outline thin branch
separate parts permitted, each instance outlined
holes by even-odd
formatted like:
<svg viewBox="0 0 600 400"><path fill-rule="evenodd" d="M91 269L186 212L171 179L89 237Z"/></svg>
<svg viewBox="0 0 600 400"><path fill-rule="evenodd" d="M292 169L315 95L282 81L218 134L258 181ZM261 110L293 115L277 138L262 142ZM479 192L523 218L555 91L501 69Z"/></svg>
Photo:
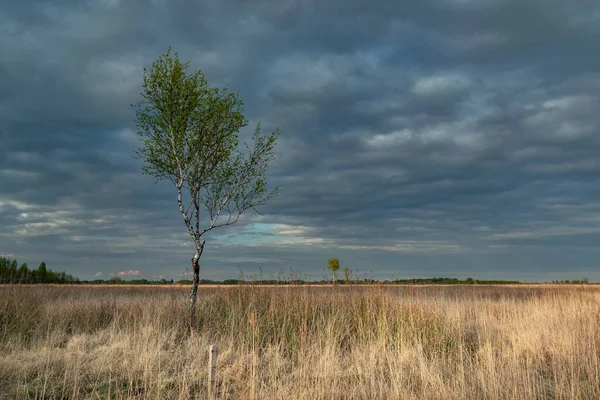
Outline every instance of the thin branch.
<svg viewBox="0 0 600 400"><path fill-rule="evenodd" d="M231 213L227 222L220 224L212 224L207 228L205 228L202 232L200 236L204 235L207 232L213 229L225 226L231 225L237 222L239 219L243 211L239 211L234 220L231 220Z"/></svg>

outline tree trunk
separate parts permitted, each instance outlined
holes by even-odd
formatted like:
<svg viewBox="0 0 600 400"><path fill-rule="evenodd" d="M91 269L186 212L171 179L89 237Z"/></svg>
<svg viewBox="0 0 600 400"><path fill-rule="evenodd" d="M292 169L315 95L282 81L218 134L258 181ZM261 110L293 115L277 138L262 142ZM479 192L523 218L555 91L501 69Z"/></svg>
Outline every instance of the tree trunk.
<svg viewBox="0 0 600 400"><path fill-rule="evenodd" d="M196 253L196 255L192 259L193 279L192 286L190 294L190 316L191 326L195 325L196 303L197 295L199 280L199 275L200 269L199 264L200 254Z"/></svg>

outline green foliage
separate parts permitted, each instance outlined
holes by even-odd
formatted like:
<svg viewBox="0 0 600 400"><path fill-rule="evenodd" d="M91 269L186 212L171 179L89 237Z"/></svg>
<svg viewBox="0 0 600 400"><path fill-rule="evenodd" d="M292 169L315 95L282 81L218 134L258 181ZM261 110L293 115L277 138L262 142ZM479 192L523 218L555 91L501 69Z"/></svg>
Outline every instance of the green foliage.
<svg viewBox="0 0 600 400"><path fill-rule="evenodd" d="M339 259L335 258L332 258L328 259L328 269L332 271L332 280L335 284L336 275L336 271L339 270L340 266Z"/></svg>
<svg viewBox="0 0 600 400"><path fill-rule="evenodd" d="M243 104L232 94L227 93L226 89L219 91L210 87L201 70L188 75L186 71L190 62L181 63L176 52L173 58L170 49L154 62L150 71L144 69L142 99L137 105L136 117L139 135L144 139L144 146L135 153L146 162L142 171L159 179L168 179L178 184L193 175L197 178L203 174L211 175L214 171L214 165L223 159L228 159L237 144L236 131L246 124L241 113Z"/></svg>
<svg viewBox="0 0 600 400"><path fill-rule="evenodd" d="M26 279L26 277L28 277L30 273L27 263L23 263L19 269L18 271L19 281L23 280L21 279Z"/></svg>
<svg viewBox="0 0 600 400"><path fill-rule="evenodd" d="M230 93L226 87L220 90L210 86L200 70L188 74L189 62L180 62L177 53L171 54L171 48L152 64L150 71L144 69L141 99L137 104L136 118L138 133L144 143L136 153L137 157L144 161L143 172L159 180L167 179L176 186L178 194L178 204L189 232L194 240L197 250L201 253L200 236L214 228L235 223L244 211L265 204L277 194L277 188L267 192L266 170L274 157L274 150L279 134L279 129L267 136L260 136L260 124L257 124L253 137L254 147L246 146L248 154L239 150L238 131L249 124L243 115L243 103L236 93ZM206 209L209 221L204 229L200 227L200 208ZM189 193L189 205L184 205L182 192L185 188ZM219 217L227 218L226 222L218 224Z"/></svg>
<svg viewBox="0 0 600 400"><path fill-rule="evenodd" d="M552 283L557 284L589 284L589 282L588 278L582 278L584 279L576 280L558 280L552 281Z"/></svg>
<svg viewBox="0 0 600 400"><path fill-rule="evenodd" d="M45 281L46 278L48 273L47 267L45 262L41 262L38 268L38 272L40 279L42 282Z"/></svg>
<svg viewBox="0 0 600 400"><path fill-rule="evenodd" d="M471 278L467 278L466 280L460 280L456 278L438 277L431 278L424 278L402 279L396 279L390 283L397 284L442 284L446 285L453 284L518 284L523 282L512 280L475 280Z"/></svg>
<svg viewBox="0 0 600 400"><path fill-rule="evenodd" d="M64 272L56 272L47 268L45 262L41 263L38 269L30 269L26 263L21 264L20 267L18 262L5 257L0 257L0 283L20 283L25 284L48 283L79 283L78 279Z"/></svg>
<svg viewBox="0 0 600 400"><path fill-rule="evenodd" d="M328 259L328 269L335 273L340 268L340 264L339 259L335 258L332 258Z"/></svg>

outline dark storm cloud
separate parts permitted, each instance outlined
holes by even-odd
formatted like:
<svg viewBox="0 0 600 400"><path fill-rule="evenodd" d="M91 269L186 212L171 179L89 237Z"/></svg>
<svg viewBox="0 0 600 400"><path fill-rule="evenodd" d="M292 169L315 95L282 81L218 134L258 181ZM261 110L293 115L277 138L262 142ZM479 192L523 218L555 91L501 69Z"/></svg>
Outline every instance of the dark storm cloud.
<svg viewBox="0 0 600 400"><path fill-rule="evenodd" d="M176 207L173 188L143 175L131 151L138 146L130 103L138 100L142 70L170 45L194 68L202 68L210 83L240 91L251 126L261 120L264 132L280 127L283 132L271 172L273 184L282 184L280 197L264 208L265 217L248 215L241 223L208 239L203 272L210 278L236 277L238 266L271 275L292 267L319 279L323 260L333 255L353 262L351 267L383 276L445 275L533 279L600 278L589 271L598 255L594 248L600 211L597 177L600 170L600 56L596 50L600 32L600 8L593 3L529 0L387 2L339 1L174 2L105 0L13 3L0 18L0 252L31 262L43 259L82 277L139 270L147 276L176 275L188 264L192 249Z"/></svg>

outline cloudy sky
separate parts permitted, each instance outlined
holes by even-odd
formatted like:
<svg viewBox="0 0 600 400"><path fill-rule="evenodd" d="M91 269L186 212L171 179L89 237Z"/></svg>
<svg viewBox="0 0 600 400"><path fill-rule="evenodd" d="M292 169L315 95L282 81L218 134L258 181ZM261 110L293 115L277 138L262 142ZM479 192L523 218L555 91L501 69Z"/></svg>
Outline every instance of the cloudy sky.
<svg viewBox="0 0 600 400"><path fill-rule="evenodd" d="M53 270L64 270L83 279L114 276L176 279L186 273L195 250L177 208L175 187L141 174L141 163L131 156L139 146L131 103L138 102L143 70L170 46L195 69L202 69L211 85L239 90L251 126L260 121L265 133L279 127L282 133L270 171L270 185L281 185L280 196L262 209L264 216L248 213L236 225L211 232L201 262L203 278L220 279L262 274L264 278L290 275L292 270L310 279L321 279L329 257L336 257L356 273L381 278L441 276L549 281L555 279L600 279L600 5L594 1L534 0L448 0L440 1L284 0L240 1L135 0L25 1L6 4L0 14L0 254L36 266L44 259Z"/></svg>

